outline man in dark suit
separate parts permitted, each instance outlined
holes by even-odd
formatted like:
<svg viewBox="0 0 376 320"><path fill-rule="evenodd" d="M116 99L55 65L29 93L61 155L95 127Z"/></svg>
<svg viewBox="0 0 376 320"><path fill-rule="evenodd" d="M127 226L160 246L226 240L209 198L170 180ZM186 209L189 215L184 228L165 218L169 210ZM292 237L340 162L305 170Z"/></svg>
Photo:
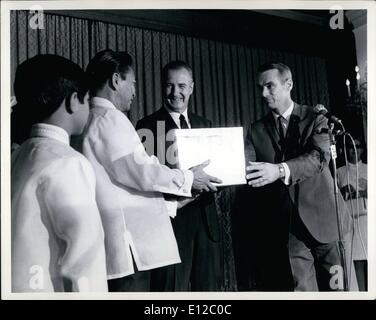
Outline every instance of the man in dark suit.
<svg viewBox="0 0 376 320"><path fill-rule="evenodd" d="M269 290L293 289L297 291L327 291L343 289L341 262L338 246L339 238L333 189L333 180L328 166L330 159L326 117L313 113L313 108L295 103L291 98L291 90L293 86L292 76L289 67L281 63L273 63L262 66L258 73L258 84L264 100L272 112L249 127L246 142L247 174L248 182L254 189L257 201L254 205L257 217L255 222L259 237L258 253L256 258L259 262L260 287ZM349 222L347 212L342 205L343 201L339 201L341 206L339 210L345 233Z"/></svg>
<svg viewBox="0 0 376 320"><path fill-rule="evenodd" d="M152 291L216 291L220 289L221 281L220 237L217 213L213 193L206 193L196 196L195 201L179 201L177 215L171 220L177 241L182 263L157 269L152 274ZM194 85L192 71L189 65L181 61L172 61L162 69L162 80L164 104L158 111L138 121L136 127L141 139L150 137L147 133L151 131L153 135L152 143L144 142L147 152L156 155L161 162L172 168L176 168L176 153L173 136L171 130L176 129L199 128L210 128L212 125L210 121L188 111L188 104Z"/></svg>

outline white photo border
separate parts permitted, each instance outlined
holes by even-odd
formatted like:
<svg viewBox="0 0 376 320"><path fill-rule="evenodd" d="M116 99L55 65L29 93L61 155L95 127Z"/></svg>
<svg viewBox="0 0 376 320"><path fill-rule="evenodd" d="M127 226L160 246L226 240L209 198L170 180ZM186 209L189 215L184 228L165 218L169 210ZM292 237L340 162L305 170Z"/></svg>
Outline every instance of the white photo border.
<svg viewBox="0 0 376 320"><path fill-rule="evenodd" d="M10 104L11 94L10 71L10 10L28 10L35 5L40 5L46 10L125 9L257 9L273 9L277 10L292 9L338 10L367 9L367 63L369 88L376 88L376 67L375 63L376 51L376 3L372 1L282 1L222 0L199 0L181 1L175 0L109 1L58 1L1 1L1 8L1 281L2 299L9 300L151 300L286 300L363 300L376 299L376 200L375 180L376 176L376 124L376 90L368 90L368 182L368 244L368 292L306 292L302 293L290 292L222 292L152 293L148 292L142 293L134 292L128 293L11 293L11 258L10 211Z"/></svg>

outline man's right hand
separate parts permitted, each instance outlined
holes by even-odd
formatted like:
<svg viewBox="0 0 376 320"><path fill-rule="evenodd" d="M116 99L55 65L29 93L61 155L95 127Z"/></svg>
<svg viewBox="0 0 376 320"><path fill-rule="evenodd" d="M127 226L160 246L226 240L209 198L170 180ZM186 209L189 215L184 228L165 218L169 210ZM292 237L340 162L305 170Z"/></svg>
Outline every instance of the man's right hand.
<svg viewBox="0 0 376 320"><path fill-rule="evenodd" d="M192 190L195 190L199 192L207 191L211 191L216 192L217 188L211 183L222 183L222 180L219 179L215 177L209 175L204 172L203 169L204 168L210 163L210 159L200 164L189 169L194 173L194 178L192 186Z"/></svg>

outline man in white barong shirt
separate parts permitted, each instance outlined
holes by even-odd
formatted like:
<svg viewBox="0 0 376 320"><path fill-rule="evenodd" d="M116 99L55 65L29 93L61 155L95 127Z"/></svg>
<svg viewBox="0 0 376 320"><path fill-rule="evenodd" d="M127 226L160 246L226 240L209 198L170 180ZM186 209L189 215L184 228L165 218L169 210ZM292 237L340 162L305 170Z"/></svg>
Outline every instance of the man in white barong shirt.
<svg viewBox="0 0 376 320"><path fill-rule="evenodd" d="M95 177L93 169L86 158L69 146L70 135L80 134L85 126L89 111L88 96L88 86L84 71L74 63L61 57L50 55L39 55L21 64L16 71L15 92L19 102L15 108L15 123L23 123L31 133L30 138L25 141L12 153L11 166L11 250L12 292L81 292L86 291L107 292L107 286L103 228L95 199Z"/></svg>
<svg viewBox="0 0 376 320"><path fill-rule="evenodd" d="M92 81L91 92L93 97L88 123L78 147L93 165L97 179L97 201L101 214L105 235L105 240L109 286L109 291L150 291L150 273L145 271L164 266L179 263L180 259L176 241L169 217L176 215L177 201L166 201L162 193L172 194L184 197L192 197L191 189L202 191L217 190L211 183L221 181L205 174L202 169L206 164L201 165L189 170L172 169L160 164L157 158L147 154L132 124L123 112L129 111L132 100L135 95L135 76L131 66L133 60L127 53L105 50L98 53L90 62L86 70Z"/></svg>

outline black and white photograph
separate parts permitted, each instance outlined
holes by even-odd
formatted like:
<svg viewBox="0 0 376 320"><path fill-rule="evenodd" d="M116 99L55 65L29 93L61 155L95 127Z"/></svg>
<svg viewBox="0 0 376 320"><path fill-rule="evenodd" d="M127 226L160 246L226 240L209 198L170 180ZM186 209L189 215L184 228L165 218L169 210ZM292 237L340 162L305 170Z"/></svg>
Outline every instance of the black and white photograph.
<svg viewBox="0 0 376 320"><path fill-rule="evenodd" d="M375 93L367 91L368 81L375 87L375 1L316 1L262 2L258 1L162 1L153 2L101 1L3 1L1 6L1 293L5 300L30 299L164 299L168 300L231 299L375 299L375 213L374 169L375 131L374 121Z"/></svg>

